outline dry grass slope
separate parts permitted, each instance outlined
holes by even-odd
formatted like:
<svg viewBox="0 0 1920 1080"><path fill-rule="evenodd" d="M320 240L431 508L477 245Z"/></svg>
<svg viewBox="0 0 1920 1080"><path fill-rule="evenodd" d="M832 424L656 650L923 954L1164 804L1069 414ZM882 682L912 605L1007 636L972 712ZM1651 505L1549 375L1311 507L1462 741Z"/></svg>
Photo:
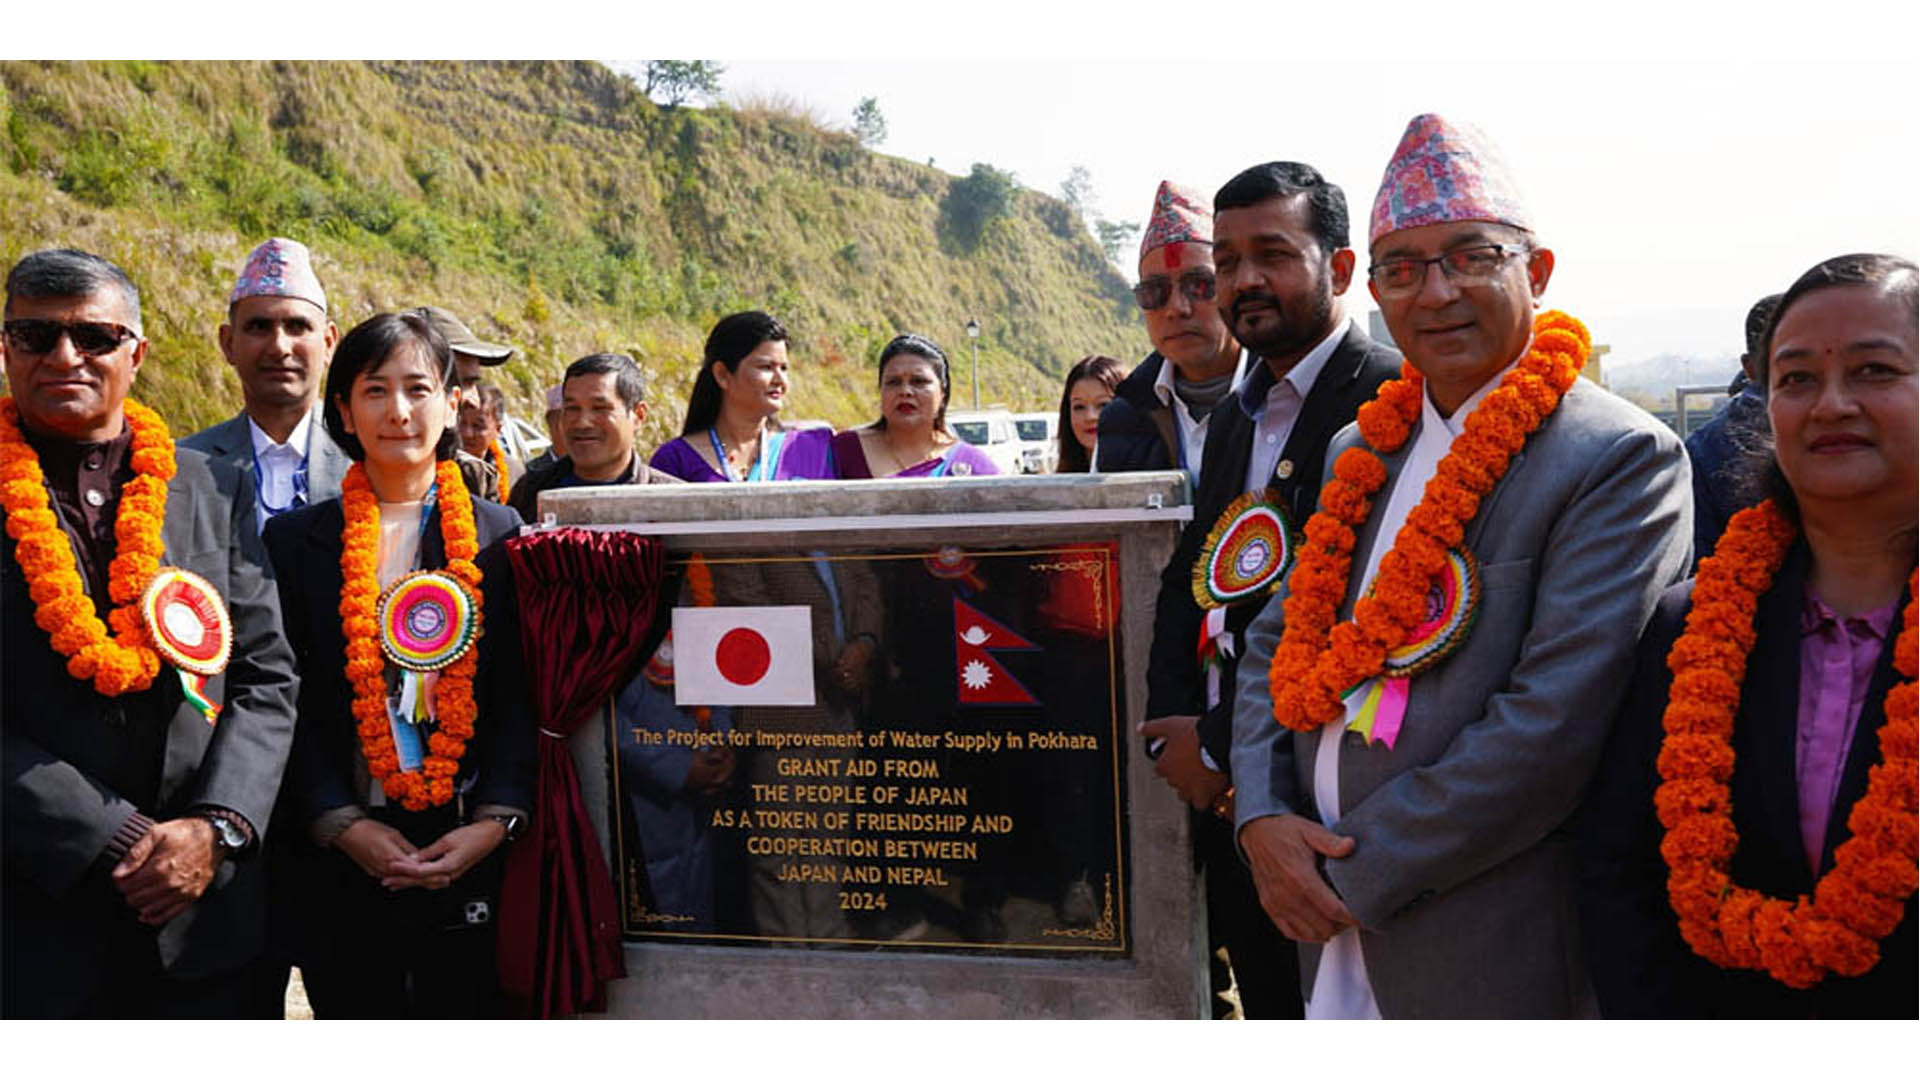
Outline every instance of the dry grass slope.
<svg viewBox="0 0 1920 1080"><path fill-rule="evenodd" d="M780 101L701 110L656 108L626 77L587 62L477 63L54 63L2 61L0 78L0 263L55 244L89 248L122 263L143 289L153 359L137 390L185 434L236 410L238 387L213 343L227 288L247 249L269 234L308 242L342 329L376 311L434 301L460 312L482 336L512 342L521 353L493 375L525 416L571 358L604 348L634 352L651 374L651 441L676 431L707 327L726 311L761 306L783 317L797 337L794 415L848 424L870 417L876 399L871 359L894 332L916 329L950 347L957 389L967 382L969 356L962 328L970 314L980 318L982 397L1021 408L1052 408L1064 368L1090 350L1131 358L1146 344L1124 284L1062 202L1023 190L969 252L945 238L939 206L954 178L938 170L871 152Z"/></svg>

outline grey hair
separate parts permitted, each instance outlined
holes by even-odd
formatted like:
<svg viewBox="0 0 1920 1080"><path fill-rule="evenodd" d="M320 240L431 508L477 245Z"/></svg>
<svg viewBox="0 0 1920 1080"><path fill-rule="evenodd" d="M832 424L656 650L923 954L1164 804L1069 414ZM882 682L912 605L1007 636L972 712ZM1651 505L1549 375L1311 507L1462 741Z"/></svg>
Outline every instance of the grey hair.
<svg viewBox="0 0 1920 1080"><path fill-rule="evenodd" d="M140 292L122 269L103 257L75 249L50 249L32 253L22 258L9 272L6 282L6 309L10 314L14 298L85 297L111 289L119 293L128 314L131 329L137 334L142 334Z"/></svg>

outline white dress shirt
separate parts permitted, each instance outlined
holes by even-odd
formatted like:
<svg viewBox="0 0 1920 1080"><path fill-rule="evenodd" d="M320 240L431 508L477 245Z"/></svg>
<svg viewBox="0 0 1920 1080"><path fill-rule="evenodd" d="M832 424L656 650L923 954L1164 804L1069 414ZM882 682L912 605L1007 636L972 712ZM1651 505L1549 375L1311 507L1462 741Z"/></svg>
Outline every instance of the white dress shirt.
<svg viewBox="0 0 1920 1080"><path fill-rule="evenodd" d="M1193 484L1198 485L1206 439L1213 411L1198 420L1192 417L1186 404L1175 396L1176 366L1163 356L1160 371L1152 389L1156 397L1171 414L1184 451L1184 461L1175 463L1187 471ZM1214 409L1227 405L1237 390L1248 368L1249 354L1243 349L1232 373L1226 390Z"/></svg>
<svg viewBox="0 0 1920 1080"><path fill-rule="evenodd" d="M313 424L313 413L311 409L298 423L285 442L276 442L249 416L248 423L257 470L255 475L256 493L256 532L264 531L265 522L275 514L271 507L281 512L291 509L295 491L294 478L306 461Z"/></svg>
<svg viewBox="0 0 1920 1080"><path fill-rule="evenodd" d="M1370 585L1385 554L1457 436L1464 430L1466 419L1513 365L1487 381L1449 417L1441 418L1429 395L1422 394L1422 412L1417 431L1410 438L1412 446L1392 482L1378 528L1365 554L1361 596ZM1339 932L1324 947L1304 1012L1307 1019L1381 1019L1366 971L1357 929L1350 927ZM1346 697L1346 713L1337 724L1322 730L1315 757L1313 779L1315 801L1322 824L1331 830L1340 819L1339 754L1349 724L1356 719L1369 694L1371 679ZM1406 723L1418 723L1417 718L1408 715Z"/></svg>
<svg viewBox="0 0 1920 1080"><path fill-rule="evenodd" d="M1272 480L1292 430L1317 377L1332 353L1345 338L1351 320L1343 320L1330 334L1319 342L1280 379L1254 372L1242 379L1241 407L1256 421L1244 490L1251 491L1266 487ZM1248 401L1249 392L1258 392L1263 386L1264 399ZM1255 361L1264 369L1264 361Z"/></svg>

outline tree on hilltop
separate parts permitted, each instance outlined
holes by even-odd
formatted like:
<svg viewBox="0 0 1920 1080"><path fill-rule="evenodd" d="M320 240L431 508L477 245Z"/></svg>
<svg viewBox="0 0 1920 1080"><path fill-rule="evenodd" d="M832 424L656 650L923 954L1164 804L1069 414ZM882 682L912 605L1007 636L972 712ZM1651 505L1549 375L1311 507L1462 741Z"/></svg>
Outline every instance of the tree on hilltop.
<svg viewBox="0 0 1920 1080"><path fill-rule="evenodd" d="M853 114L853 131L862 146L870 148L880 145L887 138L887 124L879 108L875 97L867 97L862 99L856 107Z"/></svg>
<svg viewBox="0 0 1920 1080"><path fill-rule="evenodd" d="M697 96L712 100L720 95L720 77L726 68L718 62L702 60L688 61L666 60L651 60L646 63L643 91L650 99L661 100L655 97L656 93L664 96L662 103L669 108L677 107Z"/></svg>
<svg viewBox="0 0 1920 1080"><path fill-rule="evenodd" d="M1074 212L1089 225L1101 248L1112 262L1120 264L1122 254L1140 227L1139 222L1107 220L1099 213L1090 171L1083 165L1075 164L1061 185L1061 197Z"/></svg>
<svg viewBox="0 0 1920 1080"><path fill-rule="evenodd" d="M976 249L987 228L994 220L1006 216L1012 207L1016 183L1014 175L984 163L974 163L969 176L953 180L940 207L950 234L966 252Z"/></svg>

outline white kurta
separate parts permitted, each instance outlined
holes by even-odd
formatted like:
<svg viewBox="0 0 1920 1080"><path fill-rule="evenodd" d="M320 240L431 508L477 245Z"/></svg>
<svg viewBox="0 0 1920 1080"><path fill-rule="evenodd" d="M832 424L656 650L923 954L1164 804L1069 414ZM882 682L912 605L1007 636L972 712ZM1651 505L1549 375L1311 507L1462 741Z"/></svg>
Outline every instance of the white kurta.
<svg viewBox="0 0 1920 1080"><path fill-rule="evenodd" d="M1506 369L1488 381L1450 417L1442 418L1427 395L1422 396L1422 412L1417 429L1410 437L1411 447L1391 485L1390 493L1376 493L1375 500L1386 498L1377 532L1365 552L1360 596L1371 584L1381 562L1414 506L1418 505L1428 483L1473 410L1498 384ZM1357 928L1348 928L1335 935L1324 947L1305 1009L1307 1019L1381 1019L1365 967ZM1315 758L1313 780L1315 800L1322 824L1331 830L1340 819L1339 755L1347 725L1356 719L1371 687L1365 684L1346 698L1346 713L1337 726L1322 730ZM1417 718L1409 714L1405 723L1418 723Z"/></svg>

